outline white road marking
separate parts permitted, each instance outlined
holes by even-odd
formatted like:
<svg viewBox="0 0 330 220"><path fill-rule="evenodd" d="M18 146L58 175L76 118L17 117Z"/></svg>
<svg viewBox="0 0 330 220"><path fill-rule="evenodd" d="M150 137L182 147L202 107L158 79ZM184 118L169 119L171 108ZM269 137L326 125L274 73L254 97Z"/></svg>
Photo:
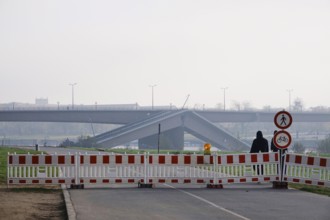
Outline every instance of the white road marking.
<svg viewBox="0 0 330 220"><path fill-rule="evenodd" d="M170 185L166 184L163 184L166 186L177 190L188 195L204 202L216 208L233 215L239 218L246 220L250 220L250 219L245 217L241 215L231 211L214 203L207 200L203 198L188 192L174 187Z"/></svg>

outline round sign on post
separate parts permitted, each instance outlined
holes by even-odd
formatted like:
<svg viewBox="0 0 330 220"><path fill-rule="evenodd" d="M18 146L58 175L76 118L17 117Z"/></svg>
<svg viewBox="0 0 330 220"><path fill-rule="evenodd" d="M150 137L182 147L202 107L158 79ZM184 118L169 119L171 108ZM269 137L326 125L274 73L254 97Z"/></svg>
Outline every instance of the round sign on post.
<svg viewBox="0 0 330 220"><path fill-rule="evenodd" d="M284 149L288 148L291 143L292 139L290 133L286 132L288 131L282 130L277 132L276 132L274 136L274 143L276 147L280 149Z"/></svg>
<svg viewBox="0 0 330 220"><path fill-rule="evenodd" d="M292 117L290 113L286 111L282 110L284 111L280 111L275 115L274 120L274 122L277 127L281 129L285 129L291 126L293 119L292 121Z"/></svg>
<svg viewBox="0 0 330 220"><path fill-rule="evenodd" d="M280 130L274 134L273 140L274 144L278 149L279 147L279 155L281 159L279 161L281 171L280 174L280 182L273 182L273 187L278 188L276 187L283 188L281 187L287 188L287 182L283 182L284 172L284 162L285 164L284 158L285 160L284 154L284 150L290 146L292 139L290 133L284 130ZM290 113L284 110L283 111L279 111L275 116L274 118L274 122L277 127L281 129L285 129L291 126L292 122L293 122L292 117Z"/></svg>

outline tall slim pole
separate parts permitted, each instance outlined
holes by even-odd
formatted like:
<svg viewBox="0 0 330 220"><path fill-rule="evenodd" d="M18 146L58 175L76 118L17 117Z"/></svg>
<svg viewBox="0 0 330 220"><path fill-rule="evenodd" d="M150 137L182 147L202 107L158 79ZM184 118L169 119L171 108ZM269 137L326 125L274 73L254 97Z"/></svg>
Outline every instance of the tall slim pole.
<svg viewBox="0 0 330 220"><path fill-rule="evenodd" d="M159 155L160 143L160 137L161 129L161 125L159 122L158 127L158 145L157 143L158 149L158 153Z"/></svg>
<svg viewBox="0 0 330 220"><path fill-rule="evenodd" d="M294 90L291 89L286 90L288 91L289 95L289 111L291 111L291 92Z"/></svg>
<svg viewBox="0 0 330 220"><path fill-rule="evenodd" d="M76 83L71 83L69 84L72 88L72 111L74 108L74 86L78 84Z"/></svg>
<svg viewBox="0 0 330 220"><path fill-rule="evenodd" d="M158 85L155 84L153 85L148 86L152 88L152 111L154 108L154 87Z"/></svg>
<svg viewBox="0 0 330 220"><path fill-rule="evenodd" d="M226 109L226 91L228 88L229 87L220 88L223 90L223 96L224 102L223 100L224 104L224 112Z"/></svg>

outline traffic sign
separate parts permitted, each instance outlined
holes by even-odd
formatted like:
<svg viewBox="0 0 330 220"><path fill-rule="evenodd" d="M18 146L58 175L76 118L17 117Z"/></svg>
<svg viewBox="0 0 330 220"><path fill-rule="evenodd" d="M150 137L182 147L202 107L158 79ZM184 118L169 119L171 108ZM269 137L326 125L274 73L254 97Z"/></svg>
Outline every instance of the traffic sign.
<svg viewBox="0 0 330 220"><path fill-rule="evenodd" d="M291 126L293 119L292 121L292 117L290 113L286 111L282 110L284 111L280 111L275 115L274 120L274 122L277 127L281 129L285 129Z"/></svg>
<svg viewBox="0 0 330 220"><path fill-rule="evenodd" d="M277 132L276 132L273 139L275 146L280 149L284 149L288 148L291 143L292 139L290 133L284 130L282 130Z"/></svg>

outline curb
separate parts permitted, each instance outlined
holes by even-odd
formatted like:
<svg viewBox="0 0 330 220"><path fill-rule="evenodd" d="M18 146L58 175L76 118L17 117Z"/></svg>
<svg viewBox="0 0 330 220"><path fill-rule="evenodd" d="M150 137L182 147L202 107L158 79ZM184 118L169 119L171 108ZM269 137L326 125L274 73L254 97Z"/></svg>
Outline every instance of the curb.
<svg viewBox="0 0 330 220"><path fill-rule="evenodd" d="M70 195L65 184L62 184L61 186L65 202L67 212L68 220L76 220L76 213L74 209Z"/></svg>

